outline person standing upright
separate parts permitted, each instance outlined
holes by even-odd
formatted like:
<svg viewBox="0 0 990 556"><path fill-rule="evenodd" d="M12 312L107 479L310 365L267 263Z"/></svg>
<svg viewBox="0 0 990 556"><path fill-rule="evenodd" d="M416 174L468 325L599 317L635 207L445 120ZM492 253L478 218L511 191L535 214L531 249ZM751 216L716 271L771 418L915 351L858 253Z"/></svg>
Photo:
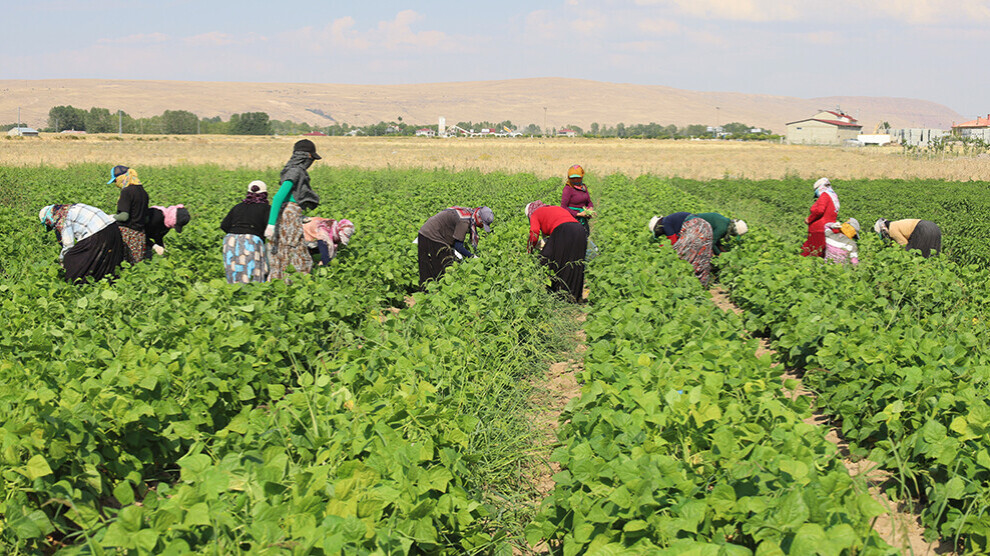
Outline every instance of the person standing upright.
<svg viewBox="0 0 990 556"><path fill-rule="evenodd" d="M308 274L312 270L313 260L306 248L303 231L303 210L311 210L317 207L320 201L319 196L311 189L308 168L317 160L322 158L316 151L315 145L311 140L303 139L294 144L293 153L280 174L281 186L272 200L267 227L264 233L269 263L269 281L283 279L290 265L297 271Z"/></svg>

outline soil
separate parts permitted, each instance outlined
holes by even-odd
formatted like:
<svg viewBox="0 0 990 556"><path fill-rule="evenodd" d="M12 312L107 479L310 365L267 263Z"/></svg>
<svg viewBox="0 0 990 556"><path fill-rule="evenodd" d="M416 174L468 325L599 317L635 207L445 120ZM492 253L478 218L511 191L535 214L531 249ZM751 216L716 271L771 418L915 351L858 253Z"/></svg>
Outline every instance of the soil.
<svg viewBox="0 0 990 556"><path fill-rule="evenodd" d="M532 382L533 392L530 400L535 410L531 416L532 427L537 433L534 443L534 465L524 478L534 487L535 495L531 502L536 507L551 493L555 485L552 477L561 470L559 463L550 461L551 454L558 444L557 433L560 426L560 415L571 400L580 396L581 385L577 379L577 374L583 370L582 356L587 350L585 330L578 329L574 333L575 347L570 351L561 354L556 362L550 364L545 374ZM513 554L545 554L549 552L549 546L542 544L535 547L515 548ZM582 312L575 316L575 323L583 324L586 319L586 313ZM583 293L587 299L588 289Z"/></svg>
<svg viewBox="0 0 990 556"><path fill-rule="evenodd" d="M839 430L831 425L830 419L819 411L814 411L812 416L804 420L809 424L828 427L825 439L837 446L843 464L854 478L862 476L867 482L869 494L889 511L875 520L874 529L890 545L916 556L939 554L954 554L951 543L940 540L931 544L923 538L924 528L921 524L920 515L913 510L913 501L893 501L883 492L882 487L891 477L891 473L883 469L875 462L865 459L855 461L851 459L847 441L841 437ZM793 400L800 396L809 396L814 408L815 394L803 387L803 372L799 369L786 369L781 377L782 382L782 392ZM727 291L716 285L710 291L713 303L720 309L738 314L744 313L730 299ZM766 339L760 338L756 356L776 353L769 345ZM797 380L797 386L792 389L785 388L783 384L790 379Z"/></svg>

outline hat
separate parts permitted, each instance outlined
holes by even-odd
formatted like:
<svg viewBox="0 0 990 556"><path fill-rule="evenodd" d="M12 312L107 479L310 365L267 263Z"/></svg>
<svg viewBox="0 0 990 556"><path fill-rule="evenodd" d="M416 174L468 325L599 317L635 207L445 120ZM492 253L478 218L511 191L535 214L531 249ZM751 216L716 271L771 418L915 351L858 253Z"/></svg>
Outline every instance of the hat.
<svg viewBox="0 0 990 556"><path fill-rule="evenodd" d="M323 158L317 154L315 144L311 140L307 139L303 139L296 142L293 148L294 152L306 152L311 154L314 159L318 160Z"/></svg>
<svg viewBox="0 0 990 556"><path fill-rule="evenodd" d="M479 208L477 212L477 218L481 221L483 228L486 232L491 232L491 225L494 221L494 215L492 209L486 206Z"/></svg>
<svg viewBox="0 0 990 556"><path fill-rule="evenodd" d="M851 225L855 230L857 234L861 231L861 227L860 224L857 219L853 218L848 218L847 223Z"/></svg>
<svg viewBox="0 0 990 556"><path fill-rule="evenodd" d="M584 174L583 168L579 165L572 165L568 170L568 178L583 178Z"/></svg>
<svg viewBox="0 0 990 556"><path fill-rule="evenodd" d="M113 183L119 176L127 173L129 169L128 167L121 165L117 165L112 168L111 173L111 179L107 183L108 185Z"/></svg>
<svg viewBox="0 0 990 556"><path fill-rule="evenodd" d="M173 228L176 232L181 233L183 226L187 224L192 219L187 208L181 207L176 210L176 217L175 224Z"/></svg>
<svg viewBox="0 0 990 556"><path fill-rule="evenodd" d="M266 183L260 180L254 180L248 184L248 188L247 189L248 193L267 193L267 187Z"/></svg>
<svg viewBox="0 0 990 556"><path fill-rule="evenodd" d="M743 235L748 231L748 227L746 223L742 220L734 220L735 226L736 235Z"/></svg>
<svg viewBox="0 0 990 556"><path fill-rule="evenodd" d="M656 234L656 227L658 223L663 219L659 216L653 216L650 220L648 226L648 230L652 233Z"/></svg>

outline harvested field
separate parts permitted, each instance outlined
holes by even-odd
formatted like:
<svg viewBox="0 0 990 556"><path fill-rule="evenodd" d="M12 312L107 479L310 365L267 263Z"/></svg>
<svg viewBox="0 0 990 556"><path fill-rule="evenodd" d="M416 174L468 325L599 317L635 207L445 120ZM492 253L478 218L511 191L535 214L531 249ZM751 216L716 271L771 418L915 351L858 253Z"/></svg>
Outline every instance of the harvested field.
<svg viewBox="0 0 990 556"><path fill-rule="evenodd" d="M706 180L719 178L772 179L794 176L811 179L826 175L834 179L877 178L981 180L990 174L989 156L922 158L904 154L899 147L853 149L724 141L692 141L564 138L468 139L313 137L324 160L318 164L369 169L396 168L444 169L454 171L476 169L485 172L530 172L541 177L560 175L570 164L581 163L591 174L606 175L619 172L634 177L644 173ZM115 164L124 163L135 167L214 164L227 169L244 168L268 169L283 165L291 145L299 137L172 136L147 135L119 137L115 135L47 136L36 138L16 138L0 140L0 164L7 166L64 166L82 162Z"/></svg>

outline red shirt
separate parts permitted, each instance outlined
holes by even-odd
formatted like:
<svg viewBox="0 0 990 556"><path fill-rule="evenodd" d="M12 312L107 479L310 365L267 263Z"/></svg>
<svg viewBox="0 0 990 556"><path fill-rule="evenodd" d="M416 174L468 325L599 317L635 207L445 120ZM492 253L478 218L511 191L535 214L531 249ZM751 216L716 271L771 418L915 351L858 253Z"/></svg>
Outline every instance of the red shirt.
<svg viewBox="0 0 990 556"><path fill-rule="evenodd" d="M530 217L530 233L528 245L530 252L536 244L541 232L545 236L549 236L558 225L570 222L577 223L577 221L570 213L567 209L559 206L545 206L535 210Z"/></svg>
<svg viewBox="0 0 990 556"><path fill-rule="evenodd" d="M837 221L837 212L833 201L830 195L822 193L810 208L810 214L806 220L809 233L824 233L825 225Z"/></svg>

